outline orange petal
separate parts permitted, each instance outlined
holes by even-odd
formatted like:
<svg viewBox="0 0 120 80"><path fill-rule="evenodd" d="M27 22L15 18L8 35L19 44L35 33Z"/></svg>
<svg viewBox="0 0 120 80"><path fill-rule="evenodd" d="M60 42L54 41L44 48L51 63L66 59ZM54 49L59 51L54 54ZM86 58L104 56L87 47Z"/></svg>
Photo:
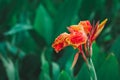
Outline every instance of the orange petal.
<svg viewBox="0 0 120 80"><path fill-rule="evenodd" d="M79 52L78 51L75 55L71 68L72 70L77 62L79 56Z"/></svg>
<svg viewBox="0 0 120 80"><path fill-rule="evenodd" d="M80 23L78 25L82 26L84 29L86 33L86 34L90 33L90 32L92 28L92 27L89 21L87 20L85 21L80 21Z"/></svg>
<svg viewBox="0 0 120 80"><path fill-rule="evenodd" d="M73 32L78 32L82 30L84 30L82 26L77 25L73 25L69 27L67 27L68 31L72 33Z"/></svg>
<svg viewBox="0 0 120 80"><path fill-rule="evenodd" d="M106 23L108 19L105 19L105 20L100 23L102 24L99 24L95 33L93 37L92 36L92 41L94 41L98 36L103 29L105 24L106 24Z"/></svg>
<svg viewBox="0 0 120 80"><path fill-rule="evenodd" d="M69 35L68 33L63 33L61 34L57 37L52 45L52 46L55 50L57 53L65 47L68 46L68 42L67 44L66 39Z"/></svg>

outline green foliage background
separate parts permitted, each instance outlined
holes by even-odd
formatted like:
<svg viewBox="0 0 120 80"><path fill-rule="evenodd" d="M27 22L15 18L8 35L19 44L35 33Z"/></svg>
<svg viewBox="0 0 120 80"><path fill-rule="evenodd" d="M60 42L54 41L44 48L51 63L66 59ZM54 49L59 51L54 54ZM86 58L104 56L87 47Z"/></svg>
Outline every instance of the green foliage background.
<svg viewBox="0 0 120 80"><path fill-rule="evenodd" d="M58 54L57 55L53 49L52 49L51 45L56 37L61 33L63 32L67 32L66 26L67 27L73 24L77 24L79 21L84 20L89 20L92 22L101 21L105 19L106 18L108 18L108 21L104 29L101 34L93 45L93 56L92 56L95 67L97 74L98 80L120 80L120 24L120 0L0 0L0 80L89 80L90 76L85 63L84 62L81 56L80 56L78 61L73 72L70 68L73 60L74 55L77 51L72 48L73 47L68 47L63 50Z"/></svg>

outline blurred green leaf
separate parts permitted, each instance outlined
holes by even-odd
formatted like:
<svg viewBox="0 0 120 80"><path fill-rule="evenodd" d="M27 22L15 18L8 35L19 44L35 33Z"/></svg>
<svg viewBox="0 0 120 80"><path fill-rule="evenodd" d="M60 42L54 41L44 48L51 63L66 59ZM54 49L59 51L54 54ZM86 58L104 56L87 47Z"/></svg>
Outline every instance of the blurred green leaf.
<svg viewBox="0 0 120 80"><path fill-rule="evenodd" d="M108 41L112 40L112 36L111 35L107 35L104 40L104 41Z"/></svg>
<svg viewBox="0 0 120 80"><path fill-rule="evenodd" d="M45 49L44 49L41 55L41 64L42 62L41 70L42 70L39 77L40 80L51 80L50 77L50 73L49 75L50 70L49 72L50 69L48 61L45 59L45 54L44 56L45 52Z"/></svg>
<svg viewBox="0 0 120 80"><path fill-rule="evenodd" d="M54 62L52 62L52 78L53 76L52 80L56 80L58 77L60 73L60 69L59 65Z"/></svg>
<svg viewBox="0 0 120 80"><path fill-rule="evenodd" d="M85 62L82 66L82 67L79 72L77 76L76 75L75 80L90 80L90 75L88 70L88 66L87 68L86 64Z"/></svg>
<svg viewBox="0 0 120 80"><path fill-rule="evenodd" d="M4 33L4 35L8 36L6 35L12 35L22 31L28 30L32 29L32 26L27 24L17 24L9 31Z"/></svg>
<svg viewBox="0 0 120 80"><path fill-rule="evenodd" d="M49 0L41 0L43 4L46 8L46 9L49 13L50 15L54 17L56 13L56 11L55 7L53 3L53 1Z"/></svg>
<svg viewBox="0 0 120 80"><path fill-rule="evenodd" d="M67 72L63 71L62 71L59 76L58 79L59 80L71 80L71 79Z"/></svg>
<svg viewBox="0 0 120 80"><path fill-rule="evenodd" d="M41 72L39 78L39 80L51 80L49 76L49 75L44 72Z"/></svg>
<svg viewBox="0 0 120 80"><path fill-rule="evenodd" d="M98 80L120 80L120 68L119 70L120 66L114 54L112 53L110 53L106 58L106 59L100 68L99 68L97 76L98 76Z"/></svg>
<svg viewBox="0 0 120 80"><path fill-rule="evenodd" d="M114 53L116 56L120 64L120 47L119 49L120 43L120 36L118 36L114 41L114 42L111 47L110 50L110 52Z"/></svg>
<svg viewBox="0 0 120 80"><path fill-rule="evenodd" d="M59 64L62 69L64 69L69 72L71 67L72 61L73 60L71 60L73 56L76 52L72 47L67 47L59 53L60 56L57 61L58 61ZM57 54L56 53L56 55L57 55Z"/></svg>
<svg viewBox="0 0 120 80"><path fill-rule="evenodd" d="M43 71L47 73L48 75L49 73L49 63L48 62L45 58L44 51L41 55L42 67L41 67Z"/></svg>
<svg viewBox="0 0 120 80"><path fill-rule="evenodd" d="M48 45L49 43L50 45L51 41L53 32L52 31L53 27L52 29L53 25L53 23L51 18L45 8L42 4L40 4L36 12L36 15L34 24L34 28L43 38L44 36L44 38Z"/></svg>
<svg viewBox="0 0 120 80"><path fill-rule="evenodd" d="M94 42L92 46L93 50L93 53L92 58L96 71L98 71L101 66L104 62L107 55L108 54L106 54L101 51L99 46L95 43Z"/></svg>
<svg viewBox="0 0 120 80"><path fill-rule="evenodd" d="M13 63L11 59L9 58L5 59L2 55L0 55L0 59L1 59L6 70L7 75L9 80L17 80L15 79L16 77L15 72L15 68Z"/></svg>
<svg viewBox="0 0 120 80"><path fill-rule="evenodd" d="M19 58L23 58L26 54L26 53L19 49L13 45L12 45L8 42L6 42L6 48L7 48L9 52L16 56L18 55Z"/></svg>
<svg viewBox="0 0 120 80"><path fill-rule="evenodd" d="M21 39L21 41L19 41L17 45L20 47L18 48L20 48L27 53L34 53L32 52L37 53L40 51L40 50L36 42L35 41L28 32L25 32L23 36L21 32L21 35L17 35L17 38L20 38L16 40L20 40ZM23 39L24 37L24 41Z"/></svg>
<svg viewBox="0 0 120 80"><path fill-rule="evenodd" d="M101 6L98 6L98 5L102 3L99 2L102 0L96 1L96 0L92 0L92 4L90 0L82 0L81 5L81 9L80 7L79 13L80 15L79 16L81 20L85 20L94 18L94 16L96 13L96 8L97 8ZM96 5L96 2L100 3L99 4L98 3L97 7L95 7ZM93 17L92 18L92 16L93 16Z"/></svg>
<svg viewBox="0 0 120 80"><path fill-rule="evenodd" d="M6 44L6 42L4 41L2 42L0 42L0 55L2 55L5 59L7 57Z"/></svg>
<svg viewBox="0 0 120 80"><path fill-rule="evenodd" d="M43 36L40 36L38 32L37 32L33 29L34 30L30 30L29 32L31 36L31 37L37 45L38 46L40 47L39 50L40 48L42 52L42 50L47 44Z"/></svg>

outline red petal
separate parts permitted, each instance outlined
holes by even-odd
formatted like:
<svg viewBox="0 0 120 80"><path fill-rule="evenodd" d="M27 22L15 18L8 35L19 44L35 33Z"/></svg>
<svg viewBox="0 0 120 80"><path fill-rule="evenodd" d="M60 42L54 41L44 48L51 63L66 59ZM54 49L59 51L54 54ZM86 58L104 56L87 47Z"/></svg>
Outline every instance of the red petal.
<svg viewBox="0 0 120 80"><path fill-rule="evenodd" d="M92 27L89 21L87 20L85 21L79 21L81 22L77 25L83 26L84 30L85 30L86 34L90 33L90 32L92 28Z"/></svg>
<svg viewBox="0 0 120 80"><path fill-rule="evenodd" d="M63 33L61 34L57 37L52 45L52 46L55 50L57 53L65 47L68 46L68 42L67 44L66 39L69 35L68 33Z"/></svg>
<svg viewBox="0 0 120 80"><path fill-rule="evenodd" d="M68 43L69 44L73 46L75 48L76 48L81 45L85 43L86 43L87 39L87 37L84 31L80 31L82 32L77 32L71 33L69 37L66 39Z"/></svg>
<svg viewBox="0 0 120 80"><path fill-rule="evenodd" d="M92 40L91 38L92 43L98 36L103 29L105 24L106 24L107 20L106 18L105 20L101 22L102 23L98 25L96 30L94 34L93 35Z"/></svg>

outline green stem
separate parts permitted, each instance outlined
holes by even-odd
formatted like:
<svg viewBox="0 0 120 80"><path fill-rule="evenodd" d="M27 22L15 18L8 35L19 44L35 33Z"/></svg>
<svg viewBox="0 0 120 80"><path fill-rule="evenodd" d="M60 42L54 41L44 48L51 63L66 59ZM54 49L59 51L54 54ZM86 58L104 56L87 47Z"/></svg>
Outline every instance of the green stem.
<svg viewBox="0 0 120 80"><path fill-rule="evenodd" d="M92 61L92 58L89 58L89 64L88 68L90 73L90 80L97 80L96 72Z"/></svg>
<svg viewBox="0 0 120 80"><path fill-rule="evenodd" d="M82 46L79 47L80 51L85 62L88 68L90 75L90 80L97 80L96 72L94 66L93 62L92 61L92 45L90 45L88 52L89 50L89 57L86 57L86 56L82 48Z"/></svg>
<svg viewBox="0 0 120 80"><path fill-rule="evenodd" d="M97 80L97 76L96 73L92 59L92 44L90 47L90 53L89 51L90 57L88 59L88 64L89 64L88 68L90 73L90 80Z"/></svg>

